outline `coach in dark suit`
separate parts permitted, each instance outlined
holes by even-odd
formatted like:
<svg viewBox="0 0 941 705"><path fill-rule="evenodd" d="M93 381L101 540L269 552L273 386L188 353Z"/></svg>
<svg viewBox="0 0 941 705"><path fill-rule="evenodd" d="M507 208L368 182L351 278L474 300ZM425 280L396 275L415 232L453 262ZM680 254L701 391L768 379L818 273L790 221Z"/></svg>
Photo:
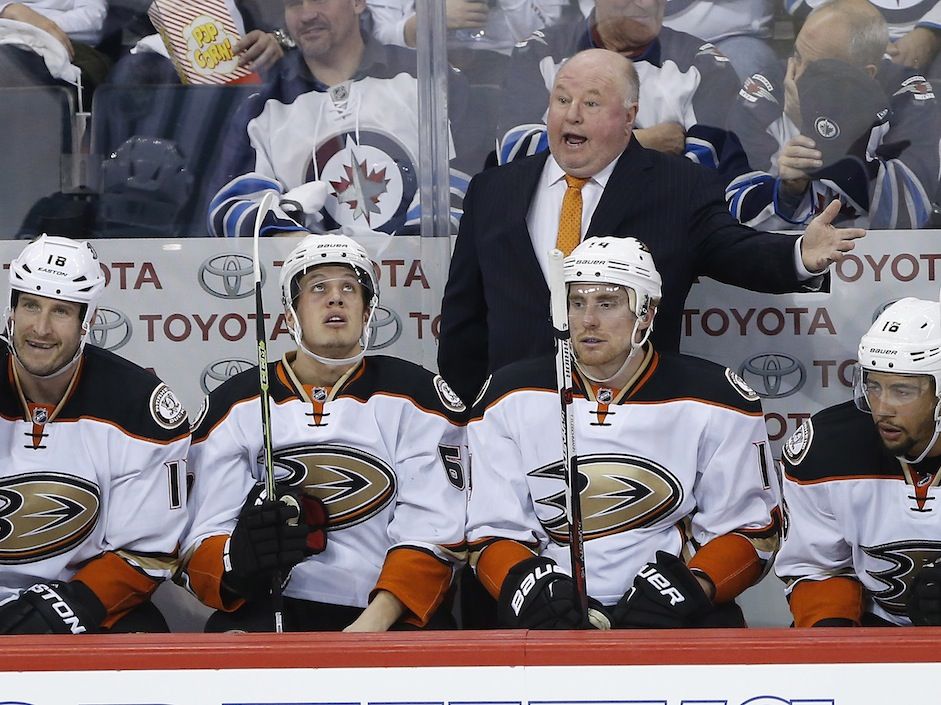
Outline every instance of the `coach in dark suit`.
<svg viewBox="0 0 941 705"><path fill-rule="evenodd" d="M552 351L548 288L545 277L548 251L557 245L560 217L571 177L580 182L581 231L584 237L600 235L633 236L647 243L663 277L663 302L652 338L657 350L678 350L684 301L696 276L704 276L757 291L781 293L819 287L821 273L853 247L853 239L865 235L861 229L835 229L829 224L840 208L838 202L831 203L808 227L803 237L759 232L738 223L729 214L722 191L711 172L687 160L643 148L630 134L637 111L638 78L631 61L612 51L594 48L575 55L559 70L551 95L547 122L550 151L477 174L468 190L443 300L438 357L439 371L464 400L474 400L488 373L514 361Z"/></svg>

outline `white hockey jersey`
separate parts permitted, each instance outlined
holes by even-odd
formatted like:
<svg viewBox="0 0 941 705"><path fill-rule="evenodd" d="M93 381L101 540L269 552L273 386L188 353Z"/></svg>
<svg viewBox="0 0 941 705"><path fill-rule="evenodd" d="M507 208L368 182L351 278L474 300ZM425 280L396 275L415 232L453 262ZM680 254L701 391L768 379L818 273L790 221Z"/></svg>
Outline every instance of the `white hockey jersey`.
<svg viewBox="0 0 941 705"><path fill-rule="evenodd" d="M800 616L806 614L807 626L823 618L846 617L859 606L846 604L845 593L822 583L830 578L844 577L860 582L863 588L862 611L898 625L911 625L906 610L907 593L915 576L925 564L941 559L940 459L929 458L914 466L903 465L883 449L870 414L859 412L852 401L820 411L803 424L787 442L783 451L784 466L785 534L774 572L785 581L798 626L802 626ZM801 583L815 589L793 592Z"/></svg>
<svg viewBox="0 0 941 705"><path fill-rule="evenodd" d="M731 564L744 554L762 566L751 577L757 579L777 548L779 493L758 396L736 375L710 362L684 356L661 356L651 352L632 384L621 391L597 386L580 377L575 386L574 413L588 588L590 595L606 605L614 605L631 585L638 571L661 550L681 556L719 584L742 567ZM487 550L502 538L514 540L570 570L560 427L560 409L553 358L546 357L513 364L495 374L467 426L472 463L472 483L468 512L467 541L483 584L499 586L512 564L500 566L501 576L480 575ZM718 538L734 548L731 553L705 550Z"/></svg>
<svg viewBox="0 0 941 705"><path fill-rule="evenodd" d="M329 513L327 548L324 552L307 558L293 569L284 596L336 605L366 607L372 591L383 588L397 596L421 624L438 608L451 581L453 566L461 560L467 487L463 465L464 427L454 419L461 404L441 379L415 364L384 356L369 356L330 389L306 388L297 381L289 365L295 353L289 353L282 362L270 363L272 448L277 481L321 498ZM188 466L195 477L191 497L191 520L184 546L189 588L208 605L229 611L242 603L225 603L220 594L223 546L253 485L264 478L257 366L226 381L207 398L196 427Z"/></svg>
<svg viewBox="0 0 941 705"><path fill-rule="evenodd" d="M40 581L80 579L101 599L108 611L105 627L146 599L159 582L171 576L176 567L178 543L186 523L186 458L190 440L185 409L167 386L147 371L111 353L92 346L86 347L76 376L58 407L29 403L20 392L8 347L0 342L0 603L15 598L24 589Z"/></svg>

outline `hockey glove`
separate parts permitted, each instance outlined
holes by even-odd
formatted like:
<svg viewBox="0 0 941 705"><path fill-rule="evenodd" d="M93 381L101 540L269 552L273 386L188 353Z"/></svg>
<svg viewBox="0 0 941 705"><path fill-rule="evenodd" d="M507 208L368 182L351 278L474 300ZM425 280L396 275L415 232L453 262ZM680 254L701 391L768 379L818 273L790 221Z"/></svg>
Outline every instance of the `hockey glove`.
<svg viewBox="0 0 941 705"><path fill-rule="evenodd" d="M501 626L512 628L541 629L576 629L587 628L610 629L610 621L600 603L591 598L587 625L582 619L574 580L549 558L534 557L521 562L510 570L502 586L498 604L498 621Z"/></svg>
<svg viewBox="0 0 941 705"><path fill-rule="evenodd" d="M271 586L272 578L276 572L286 577L290 570L306 556L323 551L326 545L327 510L322 502L314 497L298 497L291 493L280 493L277 502L265 498L263 485L259 484L250 493L241 511L235 528L228 541L223 561L226 569L221 582L226 589L244 598L251 599L266 595Z"/></svg>
<svg viewBox="0 0 941 705"><path fill-rule="evenodd" d="M648 563L640 570L631 587L620 600L612 612L613 622L617 628L676 628L688 626L691 621L711 610L712 604L697 580L680 558L663 551L657 551L655 562Z"/></svg>
<svg viewBox="0 0 941 705"><path fill-rule="evenodd" d="M90 588L78 581L70 582L50 581L46 583L37 583L23 591L18 598L0 606L0 634L66 634L95 633L106 616L106 609Z"/></svg>
<svg viewBox="0 0 941 705"><path fill-rule="evenodd" d="M907 609L908 615L914 626L941 626L941 566L930 564L922 568L914 580L909 590Z"/></svg>

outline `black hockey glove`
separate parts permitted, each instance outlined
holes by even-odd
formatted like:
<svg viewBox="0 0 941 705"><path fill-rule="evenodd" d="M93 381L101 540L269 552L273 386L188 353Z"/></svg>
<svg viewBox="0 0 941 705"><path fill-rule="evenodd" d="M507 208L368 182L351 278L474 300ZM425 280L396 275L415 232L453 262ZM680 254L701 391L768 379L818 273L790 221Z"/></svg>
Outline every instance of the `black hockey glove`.
<svg viewBox="0 0 941 705"><path fill-rule="evenodd" d="M501 626L512 628L541 629L578 629L587 628L610 629L611 624L601 604L591 598L587 625L582 619L574 580L549 558L534 557L523 561L512 568L503 583L498 603L498 621Z"/></svg>
<svg viewBox="0 0 941 705"><path fill-rule="evenodd" d="M712 604L695 577L681 559L665 551L657 551L655 562L647 563L634 579L633 586L628 590L612 611L613 624L618 628L676 628L689 626L690 622L712 609Z"/></svg>
<svg viewBox="0 0 941 705"><path fill-rule="evenodd" d="M914 580L909 590L907 605L907 613L914 626L941 626L941 566L931 564L923 567Z"/></svg>
<svg viewBox="0 0 941 705"><path fill-rule="evenodd" d="M23 591L17 599L0 606L0 634L66 634L95 633L106 616L106 609L90 588L78 581L70 582L50 581L46 583L37 583Z"/></svg>
<svg viewBox="0 0 941 705"><path fill-rule="evenodd" d="M227 553L224 557L225 572L222 579L223 587L244 598L251 599L266 595L271 587L272 576L278 571L285 579L291 569L305 557L324 551L327 539L327 511L323 503L315 497L300 496L279 490L279 501L264 499L264 485L258 484L250 493L241 511L235 528L227 543Z"/></svg>

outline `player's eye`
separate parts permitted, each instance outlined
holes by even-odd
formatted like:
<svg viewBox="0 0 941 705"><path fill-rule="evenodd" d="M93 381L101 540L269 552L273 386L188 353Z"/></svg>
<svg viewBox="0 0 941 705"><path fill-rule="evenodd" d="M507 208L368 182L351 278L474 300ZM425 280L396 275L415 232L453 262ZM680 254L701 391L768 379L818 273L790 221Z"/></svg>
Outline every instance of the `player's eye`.
<svg viewBox="0 0 941 705"><path fill-rule="evenodd" d="M315 293L324 293L326 289L325 285L320 282L312 284L310 290Z"/></svg>
<svg viewBox="0 0 941 705"><path fill-rule="evenodd" d="M351 283L348 282L343 284L343 292L346 293L353 293L355 290L355 286Z"/></svg>

